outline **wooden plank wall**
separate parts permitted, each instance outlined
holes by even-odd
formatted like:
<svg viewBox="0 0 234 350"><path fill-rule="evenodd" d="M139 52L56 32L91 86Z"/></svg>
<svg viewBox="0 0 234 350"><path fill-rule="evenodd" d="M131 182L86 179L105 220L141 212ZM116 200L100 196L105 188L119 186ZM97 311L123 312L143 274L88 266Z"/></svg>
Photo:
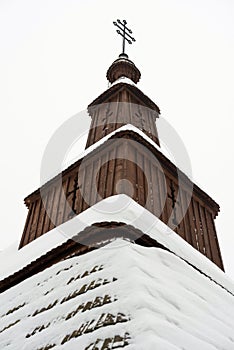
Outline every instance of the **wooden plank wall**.
<svg viewBox="0 0 234 350"><path fill-rule="evenodd" d="M131 124L141 130L155 142L159 145L159 141L157 129L155 121L156 119L155 111L145 106L134 96L128 90L124 88L120 90L105 103L95 106L90 109L90 113L92 116L91 125L87 141L86 148L88 147L120 127L127 124Z"/></svg>
<svg viewBox="0 0 234 350"><path fill-rule="evenodd" d="M220 267L223 268L214 222L215 215L207 204L193 192L191 200L185 183L178 192L178 179L165 168L145 146L141 146L137 141L122 139L113 139L112 143L87 158L62 177L61 184L57 181L46 187L42 194L43 200L38 193L31 202L20 246L21 247L66 221L85 210L103 198L120 193L132 194L133 199L162 220L166 224L171 227L184 239L200 252ZM180 216L183 210L188 209L175 229L172 201L169 197L171 193L170 186L173 184L178 201L176 205L176 216ZM78 184L81 188L76 191L75 202L75 212L72 211L73 201L73 188L78 172ZM117 186L122 178L127 180L123 186ZM132 186L128 187L128 181Z"/></svg>

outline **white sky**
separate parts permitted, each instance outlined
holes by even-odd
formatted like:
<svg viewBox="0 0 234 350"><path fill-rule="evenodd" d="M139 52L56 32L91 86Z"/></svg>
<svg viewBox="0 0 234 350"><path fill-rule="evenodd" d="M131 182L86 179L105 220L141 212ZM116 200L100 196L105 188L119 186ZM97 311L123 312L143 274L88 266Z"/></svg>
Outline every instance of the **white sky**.
<svg viewBox="0 0 234 350"><path fill-rule="evenodd" d="M221 212L216 221L217 229L226 270L234 279L234 236L232 219L233 215L232 210L234 200L233 169L233 151L234 101L233 97L234 73L234 2L230 0L171 0L119 1L37 0L0 0L0 95L1 135L0 139L1 161L1 224L0 249L3 249L14 241L20 239L27 213L22 199L39 186L40 164L44 149L52 133L67 119L85 108L95 98L107 88L106 70L121 51L121 39L117 35L112 22L118 18L127 20L134 33L137 42L126 50L141 71L142 77L138 87L159 105L163 117L175 128L187 147L193 167L193 175L196 182L221 205Z"/></svg>

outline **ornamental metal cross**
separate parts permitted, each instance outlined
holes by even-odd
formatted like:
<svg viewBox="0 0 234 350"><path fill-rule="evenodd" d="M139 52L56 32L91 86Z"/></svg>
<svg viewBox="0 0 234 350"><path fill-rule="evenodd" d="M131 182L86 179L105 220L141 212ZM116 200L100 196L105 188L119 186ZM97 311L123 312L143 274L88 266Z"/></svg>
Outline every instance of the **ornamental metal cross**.
<svg viewBox="0 0 234 350"><path fill-rule="evenodd" d="M176 193L172 180L170 184L170 189L171 193L170 195L168 194L169 199L173 200L172 201L172 206L173 210L175 208L176 200L175 191Z"/></svg>
<svg viewBox="0 0 234 350"><path fill-rule="evenodd" d="M72 194L73 194L72 199L72 210L69 215L69 218L73 217L76 213L76 209L75 207L77 191L81 188L81 185L78 185L78 171L74 179L74 183L73 188L71 191L67 192L67 197L68 197Z"/></svg>
<svg viewBox="0 0 234 350"><path fill-rule="evenodd" d="M170 196L168 193L168 198L171 199L172 203L173 215L174 216L172 222L174 223L172 224L178 225L176 211L176 204L178 204L178 202L175 194L176 190L175 189L172 180L170 183L170 188L171 192Z"/></svg>
<svg viewBox="0 0 234 350"><path fill-rule="evenodd" d="M132 34L132 31L126 26L127 24L126 20L122 20L124 21L122 22L118 19L117 18L117 22L113 22L113 24L119 28L119 29L116 30L118 34L119 34L123 37L122 52L123 50L122 54L125 54L125 44L126 40L130 45L131 43L137 41L129 34Z"/></svg>

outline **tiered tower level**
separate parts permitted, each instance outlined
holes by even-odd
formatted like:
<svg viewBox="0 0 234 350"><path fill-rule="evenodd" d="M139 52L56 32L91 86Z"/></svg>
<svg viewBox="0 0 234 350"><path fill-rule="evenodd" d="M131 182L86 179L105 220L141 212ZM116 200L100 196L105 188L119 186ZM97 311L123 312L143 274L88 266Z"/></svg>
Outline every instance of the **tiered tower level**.
<svg viewBox="0 0 234 350"><path fill-rule="evenodd" d="M215 228L214 220L219 211L219 207L215 201L196 185L184 174L161 152L157 128L157 119L160 114L159 107L136 86L140 78L140 72L126 54L121 54L117 60L113 62L107 72L107 78L111 86L88 106L91 123L86 148L98 143L84 158L77 161L59 175L55 177L25 199L28 210L28 215L20 244L20 248L44 234L53 234L49 231L89 208L102 199L121 193L128 195L174 230L185 240L202 254L206 256L223 270L223 265ZM62 175L62 186L59 184Z"/></svg>

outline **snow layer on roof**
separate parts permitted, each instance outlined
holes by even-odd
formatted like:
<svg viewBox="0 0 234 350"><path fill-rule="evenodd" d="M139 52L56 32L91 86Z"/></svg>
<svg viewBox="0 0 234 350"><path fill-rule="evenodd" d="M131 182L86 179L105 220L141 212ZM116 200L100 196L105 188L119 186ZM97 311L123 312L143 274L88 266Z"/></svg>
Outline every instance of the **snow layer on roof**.
<svg viewBox="0 0 234 350"><path fill-rule="evenodd" d="M174 161L167 149L164 147L160 147L142 131L136 127L130 124L127 124L115 130L93 144L72 159L68 161L64 161L59 169L49 169L50 173L49 177L45 178L42 179L43 183L41 183L41 186L46 183L53 179L56 176L73 164L78 161L82 159L91 153L95 150L102 145L112 137L118 133L122 132L123 131L132 131L139 135L143 138L172 162Z"/></svg>
<svg viewBox="0 0 234 350"><path fill-rule="evenodd" d="M88 155L99 147L112 137L118 133L119 133L123 131L132 131L136 133L146 140L149 143L156 149L171 161L173 162L175 161L173 157L171 157L170 152L164 147L160 147L150 138L142 131L136 127L130 124L127 124L117 129L105 136L101 139L87 148L74 158L73 159L68 161L68 162L63 163L61 169L56 169L55 173L52 175L55 176L62 171L79 160L83 158ZM49 182L50 179L45 180Z"/></svg>
<svg viewBox="0 0 234 350"><path fill-rule="evenodd" d="M110 88L115 85L121 83L125 83L130 85L137 86L131 79L124 76L122 76L119 78L111 84L110 83Z"/></svg>
<svg viewBox="0 0 234 350"><path fill-rule="evenodd" d="M0 349L17 350L61 349L97 350L125 348L131 350L198 350L232 350L234 346L234 297L222 288L176 256L164 250L144 247L119 239L90 253L63 261L28 279L0 295Z"/></svg>
<svg viewBox="0 0 234 350"><path fill-rule="evenodd" d="M211 278L234 294L234 282L230 279L213 263L184 240L159 219L132 199L126 195L120 194L105 199L75 217L38 238L18 251L7 251L0 253L0 280L1 280L13 274L56 247L57 247L76 235L79 240L79 233L93 224L103 222L122 222L131 225L145 233L154 239L179 257L185 260Z"/></svg>

